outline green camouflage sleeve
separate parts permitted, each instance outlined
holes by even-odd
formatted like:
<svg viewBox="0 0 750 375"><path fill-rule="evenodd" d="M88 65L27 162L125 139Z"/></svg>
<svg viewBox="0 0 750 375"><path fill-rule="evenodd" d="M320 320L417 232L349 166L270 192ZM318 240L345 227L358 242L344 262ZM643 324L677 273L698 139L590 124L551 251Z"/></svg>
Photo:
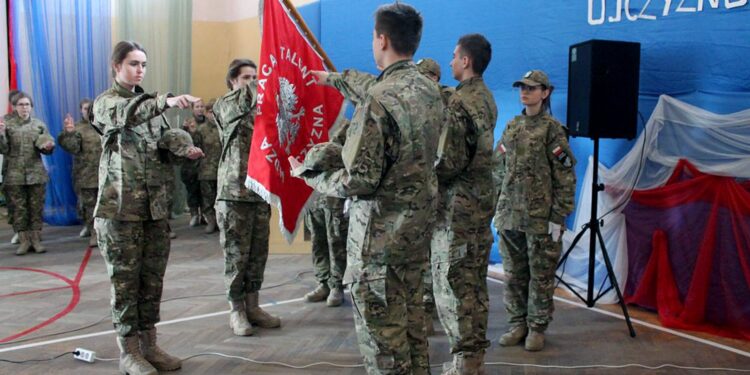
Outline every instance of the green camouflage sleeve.
<svg viewBox="0 0 750 375"><path fill-rule="evenodd" d="M43 154L47 155L52 154L54 148L47 150L42 148L46 143L51 142L54 144L54 139L49 132L47 128L43 123L39 123L39 134L36 139L34 144L37 149Z"/></svg>
<svg viewBox="0 0 750 375"><path fill-rule="evenodd" d="M156 94L142 94L131 98L113 97L109 96L96 99L93 106L94 120L92 124L99 133L104 135L116 133L123 127L132 127L137 126L160 115L168 108L167 103L167 98L173 96L170 94L165 94L156 96Z"/></svg>
<svg viewBox="0 0 750 375"><path fill-rule="evenodd" d="M346 197L361 195L368 195L374 193L379 185L383 172L385 156L385 142L383 128L391 128L391 119L382 105L377 100L370 98L363 109L365 113L362 121L355 121L350 124L342 150L344 169L334 169L318 174L311 178L305 176L305 181L317 191L327 196Z"/></svg>
<svg viewBox="0 0 750 375"><path fill-rule="evenodd" d="M71 132L67 132L63 130L59 134L57 140L59 145L66 151L73 155L79 155L82 150L82 138L79 132L75 131Z"/></svg>
<svg viewBox="0 0 750 375"><path fill-rule="evenodd" d="M7 154L9 151L9 144L8 139L5 132L1 133L0 134L0 154ZM6 133L7 131L7 126L6 128Z"/></svg>
<svg viewBox="0 0 750 375"><path fill-rule="evenodd" d="M326 82L336 88L346 99L351 101L357 105L361 104L367 96L367 90L376 83L377 77L371 74L349 69L341 73L331 72Z"/></svg>
<svg viewBox="0 0 750 375"><path fill-rule="evenodd" d="M506 150L504 145L505 137L505 130L502 136L495 149L494 154L496 160L495 167L493 170L493 182L495 187L496 193L496 197L500 195L502 188L502 184L505 177L506 171L505 164L506 154Z"/></svg>
<svg viewBox="0 0 750 375"><path fill-rule="evenodd" d="M566 216L572 212L574 208L574 204L576 184L576 178L574 170L576 162L571 150L563 127L559 123L555 123L550 126L548 137L550 141L547 146L547 153L552 171L552 209L550 215L550 221L558 224L562 224Z"/></svg>
<svg viewBox="0 0 750 375"><path fill-rule="evenodd" d="M463 107L459 99L454 97L450 102L446 109L446 120L441 133L439 140L437 152L436 171L440 180L451 179L460 173L471 161L471 151L476 145L476 132L471 130L475 128L470 116Z"/></svg>
<svg viewBox="0 0 750 375"><path fill-rule="evenodd" d="M193 145L192 139L189 133L181 129L168 129L162 133L162 135L158 142L158 147L164 149L168 150L175 155L182 157L187 157L188 151Z"/></svg>

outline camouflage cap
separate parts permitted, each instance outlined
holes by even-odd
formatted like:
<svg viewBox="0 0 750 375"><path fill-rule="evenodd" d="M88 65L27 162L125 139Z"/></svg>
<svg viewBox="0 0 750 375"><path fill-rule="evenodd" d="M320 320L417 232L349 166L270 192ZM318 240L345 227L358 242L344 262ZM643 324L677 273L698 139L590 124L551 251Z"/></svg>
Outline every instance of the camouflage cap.
<svg viewBox="0 0 750 375"><path fill-rule="evenodd" d="M521 85L532 86L537 86L542 85L546 87L551 87L547 74L541 70L531 70L524 74L524 76L519 80L514 82L512 86L517 87Z"/></svg>
<svg viewBox="0 0 750 375"><path fill-rule="evenodd" d="M439 64L434 60L430 58L425 58L419 60L416 64L418 69L420 73L425 74L431 74L437 77L438 81L441 76L441 69Z"/></svg>

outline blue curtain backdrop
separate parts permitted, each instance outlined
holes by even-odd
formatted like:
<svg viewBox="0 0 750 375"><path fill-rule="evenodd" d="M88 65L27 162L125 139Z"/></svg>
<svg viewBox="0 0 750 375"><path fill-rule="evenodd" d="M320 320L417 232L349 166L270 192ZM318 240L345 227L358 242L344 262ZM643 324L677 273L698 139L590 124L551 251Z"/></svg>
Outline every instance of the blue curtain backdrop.
<svg viewBox="0 0 750 375"><path fill-rule="evenodd" d="M556 88L552 102L553 114L564 123L566 119L567 98L568 50L570 45L591 39L604 39L640 42L642 47L639 110L647 120L660 94L668 94L691 104L719 113L729 113L750 107L750 69L745 65L750 58L750 7L747 0L693 1L654 2L645 0L579 0L571 1L515 0L505 1L483 0L445 1L413 0L407 1L421 11L425 21L422 41L415 58L432 57L440 63L443 71L442 83L455 86L448 64L457 39L463 34L475 32L484 34L493 45L493 59L484 76L496 99L500 111L494 141L499 140L506 123L522 109L517 93L510 85L530 69L545 69ZM354 2L346 0L321 0L320 10L321 42L338 69L353 68L376 73L371 51L373 14L378 6L389 1L363 0ZM633 145L633 140L601 140L600 158L604 164L610 166L620 159ZM571 146L579 162L576 169L579 182L578 192L593 145L587 138L571 138ZM500 260L495 247L492 258L495 262ZM644 124L638 123L640 133Z"/></svg>
<svg viewBox="0 0 750 375"><path fill-rule="evenodd" d="M109 55L111 48L110 1L90 0L12 0L13 22L12 26L17 55L19 88L32 96L35 104L33 115L45 123L55 138L61 130L63 118L69 112L77 121L80 117L78 106L82 98L94 98L109 86ZM76 206L77 200L72 187L71 156L57 145L53 155L43 157L50 176L47 192L44 214L45 222L55 225L68 225L77 223Z"/></svg>

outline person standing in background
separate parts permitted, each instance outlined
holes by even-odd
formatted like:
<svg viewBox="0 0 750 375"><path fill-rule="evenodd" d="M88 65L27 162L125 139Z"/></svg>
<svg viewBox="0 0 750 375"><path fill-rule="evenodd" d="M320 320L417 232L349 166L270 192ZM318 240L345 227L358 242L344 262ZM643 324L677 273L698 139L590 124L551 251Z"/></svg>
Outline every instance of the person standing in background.
<svg viewBox="0 0 750 375"><path fill-rule="evenodd" d="M99 163L102 151L101 137L91 124L91 110L92 100L87 98L80 101L79 108L82 119L74 125L72 116L68 114L64 120L63 130L58 136L57 140L62 148L73 155L73 177L75 190L78 198L79 215L84 227L79 236L83 237L90 236L89 246L97 246L97 237L93 227L94 217L94 210L98 193L98 173Z"/></svg>
<svg viewBox="0 0 750 375"><path fill-rule="evenodd" d="M52 153L55 143L45 124L31 116L33 108L33 101L26 93L20 92L13 97L13 105L17 117L12 118L6 127L4 120L0 120L0 153L4 154L7 159L7 169L4 178L4 185L7 193L9 209L13 216L12 221L14 231L19 234L20 245L16 251L16 255L24 255L31 249L38 253L43 253L47 251L41 243L42 217L44 206L46 187L49 178L41 157L42 154L48 155Z"/></svg>
<svg viewBox="0 0 750 375"><path fill-rule="evenodd" d="M217 191L216 214L225 261L224 280L230 307L230 327L235 335L248 336L253 334L252 323L264 328L279 328L282 320L269 314L259 306L259 294L262 284L269 248L271 208L261 197L246 187L245 183L248 167L248 158L254 127L257 93L256 88L257 66L249 59L235 59L230 63L225 82L230 91L216 101L213 108L221 140L222 150L217 173Z"/></svg>
<svg viewBox="0 0 750 375"><path fill-rule="evenodd" d="M573 211L576 182L574 169L576 162L568 143L565 128L550 114L550 105L553 88L546 73L540 70L531 70L513 84L519 91L524 110L507 124L496 150L497 164L495 173L498 195L494 224L500 236L503 267L508 278L505 291L504 302L510 327L499 339L500 346L512 346L523 342L527 351L538 351L544 348L545 339L544 334L552 318L554 307L555 272L562 249L561 238L565 217Z"/></svg>
<svg viewBox="0 0 750 375"><path fill-rule="evenodd" d="M187 194L187 203L190 213L191 218L189 224L190 227L196 227L200 225L202 221L200 209L201 205L201 195L200 186L198 180L198 173L202 160L187 160L180 163L180 172L181 180L185 186ZM202 102L192 103L192 117L185 119L182 128L190 134L196 147L201 148L206 153L204 149L196 144L196 134L199 123L205 122L206 118L204 114L204 105Z"/></svg>
<svg viewBox="0 0 750 375"><path fill-rule="evenodd" d="M197 116L195 118L197 125L195 132L191 134L195 145L204 151L205 157L200 160L197 172L197 185L199 185L200 195L200 213L207 224L204 232L207 234L213 233L217 231L216 213L214 208L217 194L217 173L222 151L221 140L218 128L212 116L205 115L202 118ZM199 108L197 102L194 107L194 111Z"/></svg>

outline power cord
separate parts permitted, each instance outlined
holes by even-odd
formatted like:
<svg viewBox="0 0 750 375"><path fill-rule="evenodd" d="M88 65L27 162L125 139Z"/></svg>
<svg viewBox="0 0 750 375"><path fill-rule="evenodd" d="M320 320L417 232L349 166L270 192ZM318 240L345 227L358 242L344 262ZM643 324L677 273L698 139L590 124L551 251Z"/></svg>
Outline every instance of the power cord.
<svg viewBox="0 0 750 375"><path fill-rule="evenodd" d="M52 361L54 360L62 357L69 354L74 354L74 352L65 352L51 358L43 359L33 359L18 361L4 359L0 359L0 362L5 362L15 364L23 364L31 362L43 362Z"/></svg>

